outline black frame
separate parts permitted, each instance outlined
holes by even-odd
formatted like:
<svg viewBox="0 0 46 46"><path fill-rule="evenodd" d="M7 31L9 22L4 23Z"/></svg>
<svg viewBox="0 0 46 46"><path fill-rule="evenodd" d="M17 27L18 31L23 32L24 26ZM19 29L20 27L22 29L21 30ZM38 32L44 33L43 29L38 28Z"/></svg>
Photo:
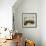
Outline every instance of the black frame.
<svg viewBox="0 0 46 46"><path fill-rule="evenodd" d="M22 28L37 28L37 13L22 13ZM24 27L23 24L23 15L25 14L35 14L36 18L36 22L35 27Z"/></svg>

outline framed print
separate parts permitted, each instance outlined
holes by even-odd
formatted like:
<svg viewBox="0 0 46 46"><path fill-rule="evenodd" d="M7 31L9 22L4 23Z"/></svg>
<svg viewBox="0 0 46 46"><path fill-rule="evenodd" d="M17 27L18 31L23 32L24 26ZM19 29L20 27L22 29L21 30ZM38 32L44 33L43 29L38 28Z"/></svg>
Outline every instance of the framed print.
<svg viewBox="0 0 46 46"><path fill-rule="evenodd" d="M22 27L25 27L28 28L26 27L31 28L36 28L37 26L37 13L22 13Z"/></svg>

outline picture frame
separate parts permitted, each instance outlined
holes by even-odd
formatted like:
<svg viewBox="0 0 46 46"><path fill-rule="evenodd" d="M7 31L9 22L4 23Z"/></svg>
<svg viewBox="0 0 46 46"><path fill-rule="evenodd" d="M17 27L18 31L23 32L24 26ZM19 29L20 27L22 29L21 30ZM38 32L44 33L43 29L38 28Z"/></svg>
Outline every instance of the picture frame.
<svg viewBox="0 0 46 46"><path fill-rule="evenodd" d="M25 28L36 28L37 26L37 13L22 13L22 27Z"/></svg>

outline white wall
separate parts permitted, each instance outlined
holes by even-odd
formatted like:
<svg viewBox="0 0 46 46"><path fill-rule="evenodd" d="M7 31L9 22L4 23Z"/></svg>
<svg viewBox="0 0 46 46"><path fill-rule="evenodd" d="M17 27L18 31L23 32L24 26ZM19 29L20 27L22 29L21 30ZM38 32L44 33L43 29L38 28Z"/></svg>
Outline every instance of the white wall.
<svg viewBox="0 0 46 46"><path fill-rule="evenodd" d="M41 23L40 21L41 25L41 36L42 42L42 46L46 46L46 0L42 0L41 3L41 21L40 19Z"/></svg>
<svg viewBox="0 0 46 46"><path fill-rule="evenodd" d="M14 21L15 27L15 29L19 31L17 32L22 32L23 33L23 37L26 38L34 40L36 44L36 46L46 46L45 42L46 43L46 41L45 41L46 39L46 35L45 37L46 33L46 30L45 32L46 29L45 30L46 25L45 23L46 23L45 19L46 15L45 11L46 13L45 8L46 8L45 3L46 5L45 0L21 0L17 2L16 2L14 6L13 5L13 10L15 22ZM22 25L22 13L37 13L37 28L23 28ZM43 39L43 37L44 37L44 38Z"/></svg>
<svg viewBox="0 0 46 46"><path fill-rule="evenodd" d="M6 27L10 29L12 28L12 7L16 0L0 0L0 27Z"/></svg>
<svg viewBox="0 0 46 46"><path fill-rule="evenodd" d="M22 3L21 1L21 0L17 2L19 2L19 3L15 3L15 5L13 7L14 18L15 20L14 25L15 23L15 29L19 31L17 32L22 32L23 34L24 39L27 39L25 38L30 39L31 39L35 41L36 45L37 46L41 46L41 35L40 31L41 33L40 28L40 23L41 11L41 0L22 0ZM22 25L22 13L37 13L37 28L23 28ZM21 2L21 3L20 3L20 2Z"/></svg>

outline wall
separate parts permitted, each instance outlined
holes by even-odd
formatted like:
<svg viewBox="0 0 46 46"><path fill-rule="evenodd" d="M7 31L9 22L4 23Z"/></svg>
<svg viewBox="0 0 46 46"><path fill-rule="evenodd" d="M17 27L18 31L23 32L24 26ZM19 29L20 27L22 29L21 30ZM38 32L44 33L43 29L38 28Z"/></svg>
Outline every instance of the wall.
<svg viewBox="0 0 46 46"><path fill-rule="evenodd" d="M40 21L41 15L41 0L19 0L21 1L18 0L18 3L17 1L13 7L14 20L16 21L14 21L15 27L15 32L17 29L18 32L22 32L23 34L24 39L27 39L25 38L29 39L34 40L36 44L36 46L41 46L41 35L40 31L41 33L40 26L41 28L40 23L41 19ZM22 13L37 13L37 28L23 28L22 25Z"/></svg>
<svg viewBox="0 0 46 46"><path fill-rule="evenodd" d="M1 33L0 35L0 38L5 38L5 35L7 36L7 35L10 35L10 32L8 31L7 32L4 31L4 29L3 29L4 27L8 28L10 30L12 29L12 15L14 15L12 14L12 7L16 1L16 0L0 0L0 33ZM3 27L2 30L1 27ZM3 31L3 32L2 31ZM2 32L2 33L1 32ZM9 38L9 37L8 38Z"/></svg>
<svg viewBox="0 0 46 46"><path fill-rule="evenodd" d="M41 17L40 21L41 25L40 30L41 28L40 32L41 30L41 34L42 46L46 46L46 0L42 0L41 3Z"/></svg>
<svg viewBox="0 0 46 46"><path fill-rule="evenodd" d="M15 3L13 7L13 13L15 17L14 19L15 19L14 24L15 24L15 31L18 30L18 32L22 32L24 35L23 36L25 38L27 37L28 39L32 39L35 40L35 42L36 42L37 46L46 46L46 0L30 0L28 1L28 0L26 0L25 1L23 0L22 1L21 0ZM22 28L22 12L27 12L27 13L29 12L29 13L36 12L37 13L37 28ZM41 44L41 45L38 45ZM23 2L25 2L23 3ZM26 1L27 1L27 2ZM41 43L40 43L41 42Z"/></svg>
<svg viewBox="0 0 46 46"><path fill-rule="evenodd" d="M8 29L12 29L12 7L16 0L0 0L0 27L7 27Z"/></svg>

